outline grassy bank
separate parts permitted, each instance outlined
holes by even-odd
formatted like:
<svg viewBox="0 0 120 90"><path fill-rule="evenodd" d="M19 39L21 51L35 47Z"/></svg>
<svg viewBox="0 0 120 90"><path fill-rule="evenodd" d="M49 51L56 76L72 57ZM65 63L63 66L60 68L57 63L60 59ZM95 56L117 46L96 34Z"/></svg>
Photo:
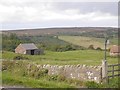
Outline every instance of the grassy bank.
<svg viewBox="0 0 120 90"><path fill-rule="evenodd" d="M39 78L41 79L37 79L30 77L24 77L19 75L15 75L14 73L14 75L10 72L6 72L8 71L4 72L3 73L2 75L4 76L2 77L3 83L2 81L3 85L14 86L14 85L19 86L25 87L38 88L63 88L61 87L68 88L69 87L70 88L74 87L64 82L49 81L46 79L44 78L46 77Z"/></svg>
<svg viewBox="0 0 120 90"><path fill-rule="evenodd" d="M3 61L3 67L2 71L3 69L2 75L3 85L14 86L30 87L33 88L72 88L76 87L75 81L73 82L71 82L72 80L65 79L65 77L56 75L48 75L48 73L47 69L40 69L38 70L34 65L28 69L29 62L26 63L26 62L9 61L8 61Z"/></svg>

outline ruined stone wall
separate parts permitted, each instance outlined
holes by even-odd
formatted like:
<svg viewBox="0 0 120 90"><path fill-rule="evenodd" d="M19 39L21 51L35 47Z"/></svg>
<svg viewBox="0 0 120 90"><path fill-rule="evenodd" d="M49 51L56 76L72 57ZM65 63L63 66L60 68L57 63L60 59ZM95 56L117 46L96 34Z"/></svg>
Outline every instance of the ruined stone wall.
<svg viewBox="0 0 120 90"><path fill-rule="evenodd" d="M79 65L66 65L62 66L56 65L52 65L46 64L48 65L37 65L38 68L43 68L48 69L48 74L51 75L63 75L67 78L77 79L83 81L94 81L98 83L102 82L101 81L101 66L93 66Z"/></svg>

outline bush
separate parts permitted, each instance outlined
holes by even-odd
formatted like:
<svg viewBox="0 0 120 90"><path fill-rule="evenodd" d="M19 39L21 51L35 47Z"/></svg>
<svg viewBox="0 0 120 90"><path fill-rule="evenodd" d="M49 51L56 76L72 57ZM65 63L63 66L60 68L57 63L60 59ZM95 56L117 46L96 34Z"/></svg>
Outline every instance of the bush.
<svg viewBox="0 0 120 90"><path fill-rule="evenodd" d="M11 70L13 67L14 69L15 62L13 61L2 61L2 71L10 69L8 70Z"/></svg>
<svg viewBox="0 0 120 90"><path fill-rule="evenodd" d="M2 71L7 70L7 69L6 65L2 65Z"/></svg>
<svg viewBox="0 0 120 90"><path fill-rule="evenodd" d="M97 83L93 81L87 81L85 84L86 87L87 85L87 88L100 88L100 85Z"/></svg>
<svg viewBox="0 0 120 90"><path fill-rule="evenodd" d="M19 56L16 56L12 59L15 60L29 60L29 58L18 55Z"/></svg>
<svg viewBox="0 0 120 90"><path fill-rule="evenodd" d="M85 47L75 45L69 44L70 45L61 46L59 45L53 48L56 49L53 51L61 52L68 51L79 50L83 50L87 48L83 48Z"/></svg>
<svg viewBox="0 0 120 90"><path fill-rule="evenodd" d="M67 78L63 75L58 75L57 80L60 81L65 81L66 79Z"/></svg>
<svg viewBox="0 0 120 90"><path fill-rule="evenodd" d="M98 50L102 51L103 50L99 47L97 47L96 50Z"/></svg>
<svg viewBox="0 0 120 90"><path fill-rule="evenodd" d="M48 69L41 69L41 70L35 73L39 79L40 76L41 77L48 75Z"/></svg>
<svg viewBox="0 0 120 90"><path fill-rule="evenodd" d="M50 75L49 77L48 75L48 80L51 81L65 81L66 79L67 78L63 75Z"/></svg>
<svg viewBox="0 0 120 90"><path fill-rule="evenodd" d="M84 86L84 82L76 79L67 79L66 81L67 83L76 85L80 86Z"/></svg>
<svg viewBox="0 0 120 90"><path fill-rule="evenodd" d="M44 68L40 69L36 67L38 66L32 65L29 71L27 72L29 72L28 75L29 76L36 78L38 78L48 75L48 69L42 69Z"/></svg>
<svg viewBox="0 0 120 90"><path fill-rule="evenodd" d="M51 75L47 77L49 81L57 81L58 75Z"/></svg>
<svg viewBox="0 0 120 90"><path fill-rule="evenodd" d="M88 49L90 49L94 50L94 46L93 45L89 45Z"/></svg>
<svg viewBox="0 0 120 90"><path fill-rule="evenodd" d="M118 88L119 86L120 77L116 77L114 78L110 78L107 88Z"/></svg>

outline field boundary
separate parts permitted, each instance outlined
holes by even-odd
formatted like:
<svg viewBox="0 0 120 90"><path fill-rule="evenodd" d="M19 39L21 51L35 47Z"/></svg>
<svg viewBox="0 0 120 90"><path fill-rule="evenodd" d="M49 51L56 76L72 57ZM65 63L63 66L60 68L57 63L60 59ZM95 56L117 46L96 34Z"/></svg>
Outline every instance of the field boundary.
<svg viewBox="0 0 120 90"><path fill-rule="evenodd" d="M120 67L119 69L120 65L120 64L115 64L111 65L108 65L108 71L107 72L108 74L112 72L112 75L108 75L108 82L109 84L109 79L112 78L116 77L120 77ZM118 67L118 69L115 69L115 67ZM109 70L109 68L112 68L112 70ZM118 72L118 74L114 74L117 72Z"/></svg>

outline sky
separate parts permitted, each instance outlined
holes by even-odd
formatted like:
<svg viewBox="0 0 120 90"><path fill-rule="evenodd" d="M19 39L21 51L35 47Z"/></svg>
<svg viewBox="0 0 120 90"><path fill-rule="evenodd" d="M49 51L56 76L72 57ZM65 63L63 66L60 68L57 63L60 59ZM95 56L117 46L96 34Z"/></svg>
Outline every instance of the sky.
<svg viewBox="0 0 120 90"><path fill-rule="evenodd" d="M41 0L0 0L0 30L12 30L30 28L42 28L61 27L117 27L118 25L118 2L115 0L115 2L79 2L75 0L65 2L61 0L62 1L56 1L54 0L50 1L46 0L46 2Z"/></svg>

